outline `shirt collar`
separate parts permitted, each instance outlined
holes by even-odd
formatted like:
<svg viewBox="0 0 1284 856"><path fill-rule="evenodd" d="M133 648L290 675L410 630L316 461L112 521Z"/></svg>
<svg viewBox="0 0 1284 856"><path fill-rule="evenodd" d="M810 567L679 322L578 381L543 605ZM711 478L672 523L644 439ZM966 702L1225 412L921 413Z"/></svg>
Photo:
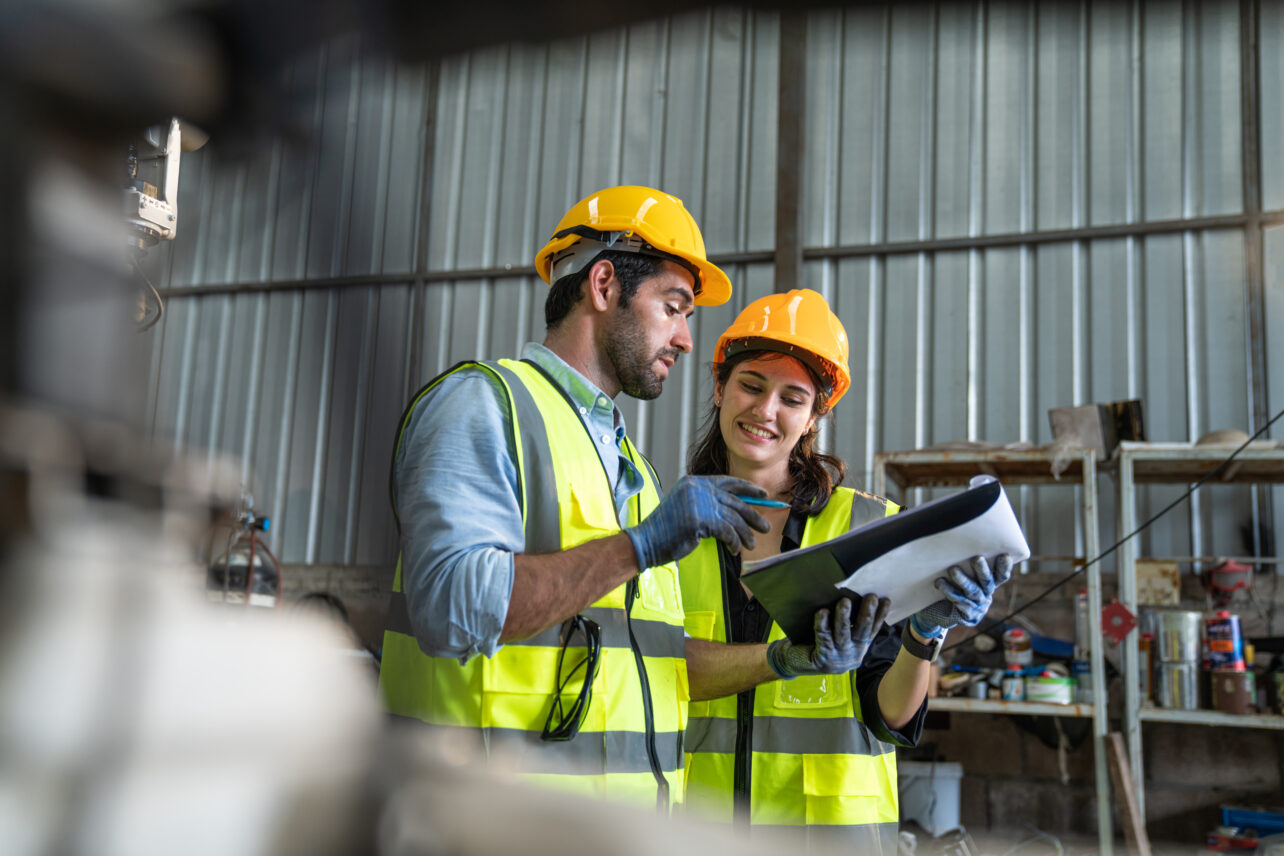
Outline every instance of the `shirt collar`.
<svg viewBox="0 0 1284 856"><path fill-rule="evenodd" d="M582 415L592 415L596 418L609 420L618 435L624 433L624 417L612 400L585 377L544 345L532 342L525 345L521 357L536 363L548 373L578 407L583 408Z"/></svg>

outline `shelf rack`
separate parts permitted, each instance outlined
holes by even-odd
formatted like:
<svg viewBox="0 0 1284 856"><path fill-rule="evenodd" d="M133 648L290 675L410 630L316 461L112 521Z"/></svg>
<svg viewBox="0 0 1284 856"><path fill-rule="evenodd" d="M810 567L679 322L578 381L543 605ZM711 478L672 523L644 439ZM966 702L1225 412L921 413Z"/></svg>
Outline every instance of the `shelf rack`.
<svg viewBox="0 0 1284 856"><path fill-rule="evenodd" d="M1184 443L1156 443L1122 442L1116 450L1112 462L1118 494L1118 531L1122 534L1130 533L1137 527L1136 486L1142 484L1192 484L1212 472L1235 450L1234 446L1195 446ZM1138 633L1127 634L1123 642L1124 730L1139 810L1145 816L1145 786L1141 722L1161 722L1284 730L1284 716L1256 715L1234 715L1208 710L1176 710L1143 705L1140 695ZM1263 443L1250 445L1210 484L1284 484L1284 449ZM1119 600L1135 615L1138 609L1136 576L1137 542L1130 538L1120 549L1118 555ZM1253 563L1268 560L1246 559Z"/></svg>
<svg viewBox="0 0 1284 856"><path fill-rule="evenodd" d="M1083 555L1090 558L1099 555L1096 455L1090 449L1063 450L1058 454L1041 449L1019 450L990 450L921 450L877 453L874 458L873 491L880 496L888 496L889 480L899 488L901 499L911 488L965 486L977 474L995 475L1004 485L1057 485L1082 488L1080 502L1083 530ZM1095 788L1100 856L1112 856L1113 844L1110 787L1107 759L1107 701L1101 639L1101 589L1099 564L1091 564L1085 572L1089 597L1090 650L1093 704L1066 705L949 698L933 698L928 705L930 710L1091 718L1094 750ZM1054 459L1069 464L1059 477L1052 476Z"/></svg>

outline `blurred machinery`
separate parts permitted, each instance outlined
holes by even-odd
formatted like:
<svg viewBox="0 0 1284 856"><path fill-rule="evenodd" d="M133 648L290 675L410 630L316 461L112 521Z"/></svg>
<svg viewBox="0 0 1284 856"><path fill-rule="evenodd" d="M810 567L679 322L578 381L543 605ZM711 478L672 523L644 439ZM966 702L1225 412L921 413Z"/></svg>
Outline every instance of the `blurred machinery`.
<svg viewBox="0 0 1284 856"><path fill-rule="evenodd" d="M236 470L148 446L144 429L147 368L154 343L127 322L138 289L131 271L142 251L174 236L179 214L173 207L182 153L198 146L179 115L218 136L222 158L280 127L283 67L333 34L354 31L410 60L488 43L574 34L687 8L675 1L635 7L568 2L555 8L508 2L480 11L388 0L367 4L338 0L312 2L13 0L0 7L0 159L22 167L0 171L0 597L0 851L7 856L153 854L438 854L613 852L777 852L768 842L731 841L726 831L656 823L655 815L499 782L457 746L433 744L422 729L384 730L365 662L333 653L347 644L332 625L299 611L242 609L230 633L227 609L206 603L211 568L196 560L213 520L236 507ZM213 576L226 603L236 588L245 602L280 603L280 575L259 537L260 519L247 513ZM123 205L120 157L132 150ZM141 312L145 324L162 312L159 302Z"/></svg>
<svg viewBox="0 0 1284 856"><path fill-rule="evenodd" d="M206 598L212 601L257 607L276 608L281 605L282 577L280 563L259 535L270 529L270 518L258 516L253 510L253 495L243 494L239 506L231 520L224 550L210 561L206 578Z"/></svg>
<svg viewBox="0 0 1284 856"><path fill-rule="evenodd" d="M142 257L148 249L163 241L171 240L177 235L178 217L178 190L182 152L198 151L207 142L208 136L198 129L173 117L167 125L156 125L148 128L138 140L129 144L126 162L127 184L124 193L124 213L128 244L133 249L132 266L145 286L136 319L142 331L157 324L165 311L163 299L143 268Z"/></svg>

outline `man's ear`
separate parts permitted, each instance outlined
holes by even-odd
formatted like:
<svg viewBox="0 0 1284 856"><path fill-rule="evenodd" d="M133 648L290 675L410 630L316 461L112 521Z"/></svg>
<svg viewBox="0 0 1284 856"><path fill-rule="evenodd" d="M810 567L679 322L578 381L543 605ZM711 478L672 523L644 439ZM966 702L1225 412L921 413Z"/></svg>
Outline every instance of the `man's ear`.
<svg viewBox="0 0 1284 856"><path fill-rule="evenodd" d="M618 284L613 265L610 261L603 259L592 264L585 282L588 300L597 311L604 312L608 310L618 296Z"/></svg>

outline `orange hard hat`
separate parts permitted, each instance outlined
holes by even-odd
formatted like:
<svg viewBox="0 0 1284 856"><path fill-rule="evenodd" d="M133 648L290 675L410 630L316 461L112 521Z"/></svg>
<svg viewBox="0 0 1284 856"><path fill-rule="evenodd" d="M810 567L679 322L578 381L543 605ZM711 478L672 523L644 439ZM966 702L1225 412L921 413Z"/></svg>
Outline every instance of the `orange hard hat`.
<svg viewBox="0 0 1284 856"><path fill-rule="evenodd" d="M604 250L640 253L669 259L688 269L695 279L696 305L719 306L731 297L731 284L725 273L708 260L702 235L694 219L677 197L652 188L637 186L616 186L595 192L574 205L562 218L549 241L536 255L535 268L543 280L550 284L567 275L579 272Z"/></svg>
<svg viewBox="0 0 1284 856"><path fill-rule="evenodd" d="M849 345L845 329L822 295L812 289L800 289L781 294L771 294L748 305L718 340L713 361L715 370L727 358L744 351L767 350L794 356L814 371L827 387L827 407L833 407L850 386Z"/></svg>

